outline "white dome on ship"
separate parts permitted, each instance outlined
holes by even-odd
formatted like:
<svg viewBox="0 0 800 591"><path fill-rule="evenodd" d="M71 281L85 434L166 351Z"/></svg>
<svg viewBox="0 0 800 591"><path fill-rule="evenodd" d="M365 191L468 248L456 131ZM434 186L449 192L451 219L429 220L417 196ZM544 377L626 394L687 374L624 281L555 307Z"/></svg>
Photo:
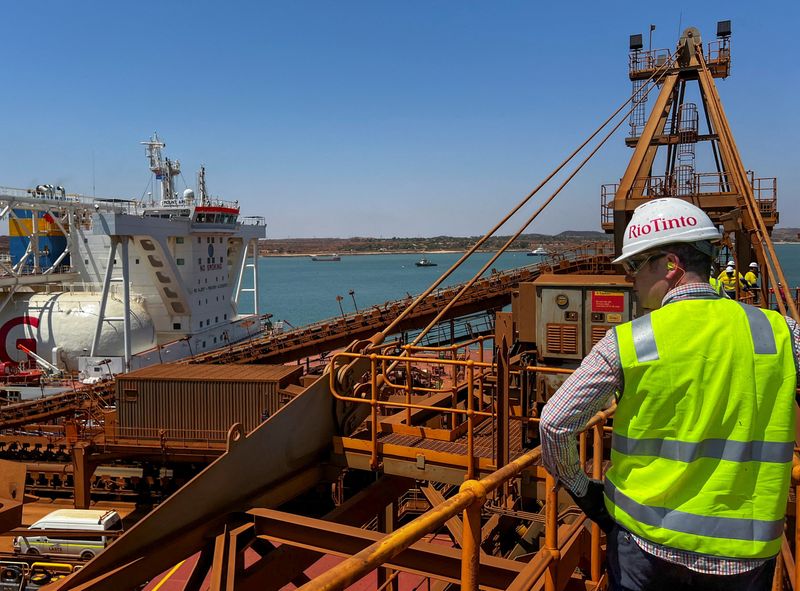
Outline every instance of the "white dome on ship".
<svg viewBox="0 0 800 591"><path fill-rule="evenodd" d="M7 306L0 317L0 357L7 356L15 360L22 360L26 356L16 348L17 343L22 342L29 346L34 345L36 353L49 361L53 361L53 347L58 347L58 365L71 370L78 370L78 357L87 355L91 348L100 307L102 294L98 292L74 293L62 292L53 294L33 294L26 298L22 293L17 296L13 306ZM131 322L131 348L133 353L156 346L156 335L152 319L141 297L133 295L130 302ZM107 321L103 326L97 355L108 356L124 356L123 322ZM124 307L120 297L110 293L105 312L107 317L123 317Z"/></svg>
<svg viewBox="0 0 800 591"><path fill-rule="evenodd" d="M183 191L183 199L186 201L190 202L194 200L194 191L188 188Z"/></svg>

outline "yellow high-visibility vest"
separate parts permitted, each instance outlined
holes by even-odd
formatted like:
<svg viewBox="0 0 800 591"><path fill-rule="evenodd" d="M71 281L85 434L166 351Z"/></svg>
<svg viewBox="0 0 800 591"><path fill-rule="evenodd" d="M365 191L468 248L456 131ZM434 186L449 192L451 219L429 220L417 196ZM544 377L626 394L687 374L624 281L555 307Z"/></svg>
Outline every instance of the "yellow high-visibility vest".
<svg viewBox="0 0 800 591"><path fill-rule="evenodd" d="M773 557L780 551L794 446L796 370L791 332L780 314L722 298L677 301L615 329L624 377L624 389L615 414L610 470L606 473L606 507L617 522L640 537L668 547L716 556L745 559Z"/></svg>

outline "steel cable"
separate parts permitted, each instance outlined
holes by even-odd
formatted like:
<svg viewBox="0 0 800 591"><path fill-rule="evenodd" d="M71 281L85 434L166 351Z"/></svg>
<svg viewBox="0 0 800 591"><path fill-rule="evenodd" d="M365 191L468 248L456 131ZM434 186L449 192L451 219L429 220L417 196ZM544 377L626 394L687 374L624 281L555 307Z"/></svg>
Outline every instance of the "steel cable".
<svg viewBox="0 0 800 591"><path fill-rule="evenodd" d="M634 102L625 117L627 117L640 104L645 101L650 92L659 84L674 61L674 57L667 61L650 76L644 86L648 87L646 93L639 90L630 97L561 164L508 214L503 218L502 222L497 225L475 245L456 263L381 333L384 337L423 299L428 295L451 273L500 227L514 215L523 206L618 115L629 103ZM525 222L492 257L461 289L417 336L410 344L415 345L436 325L458 300L509 247L553 200L618 129L626 119L622 118L605 136L593 150L580 163L551 195ZM637 94L641 95L638 101L633 101Z"/></svg>

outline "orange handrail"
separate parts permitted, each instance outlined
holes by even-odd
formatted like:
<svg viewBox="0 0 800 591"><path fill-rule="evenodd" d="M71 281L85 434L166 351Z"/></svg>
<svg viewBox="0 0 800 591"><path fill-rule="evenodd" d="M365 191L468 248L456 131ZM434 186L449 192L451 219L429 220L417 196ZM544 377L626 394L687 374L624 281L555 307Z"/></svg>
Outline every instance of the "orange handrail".
<svg viewBox="0 0 800 591"><path fill-rule="evenodd" d="M334 567L322 575L300 587L300 591L324 590L329 591L343 589L371 571L390 560L426 535L442 527L451 518L464 511L464 531L461 543L462 551L462 590L477 591L478 587L480 562L480 509L489 494L538 461L541 456L541 448L537 447L480 480L468 480L462 484L458 493L406 525L386 535L382 539ZM554 589L561 552L558 542L557 485L553 477L546 472L547 506L545 529L545 551L535 567L537 577L548 571L546 588ZM616 404L608 409L597 414L585 425L584 430L602 425L616 409ZM602 440L595 438L594 456L602 459ZM571 525L570 532L573 536L586 517L582 516ZM592 533L599 549L599 528L594 527Z"/></svg>

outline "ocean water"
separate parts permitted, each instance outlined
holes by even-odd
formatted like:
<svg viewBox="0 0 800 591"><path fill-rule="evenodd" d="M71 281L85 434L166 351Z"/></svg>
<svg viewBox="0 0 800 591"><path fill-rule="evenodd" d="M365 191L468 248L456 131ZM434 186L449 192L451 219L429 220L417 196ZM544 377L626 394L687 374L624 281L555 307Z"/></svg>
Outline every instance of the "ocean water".
<svg viewBox="0 0 800 591"><path fill-rule="evenodd" d="M417 267L413 264L421 257L417 254L342 255L340 262L316 262L307 257L262 257L259 261L259 298L262 313L271 313L274 320L285 320L292 326L299 326L355 311L356 306L361 309L422 292L457 261L461 253L431 253L424 256L439 265L435 267ZM800 286L800 244L780 244L775 246L790 287ZM476 253L448 278L444 286L463 282L472 277L491 257L491 253ZM527 257L525 252L504 253L493 265L498 271L538 263L539 257ZM246 292L242 297L241 305L243 312L252 309L252 296ZM342 297L341 303L337 301L337 295Z"/></svg>

